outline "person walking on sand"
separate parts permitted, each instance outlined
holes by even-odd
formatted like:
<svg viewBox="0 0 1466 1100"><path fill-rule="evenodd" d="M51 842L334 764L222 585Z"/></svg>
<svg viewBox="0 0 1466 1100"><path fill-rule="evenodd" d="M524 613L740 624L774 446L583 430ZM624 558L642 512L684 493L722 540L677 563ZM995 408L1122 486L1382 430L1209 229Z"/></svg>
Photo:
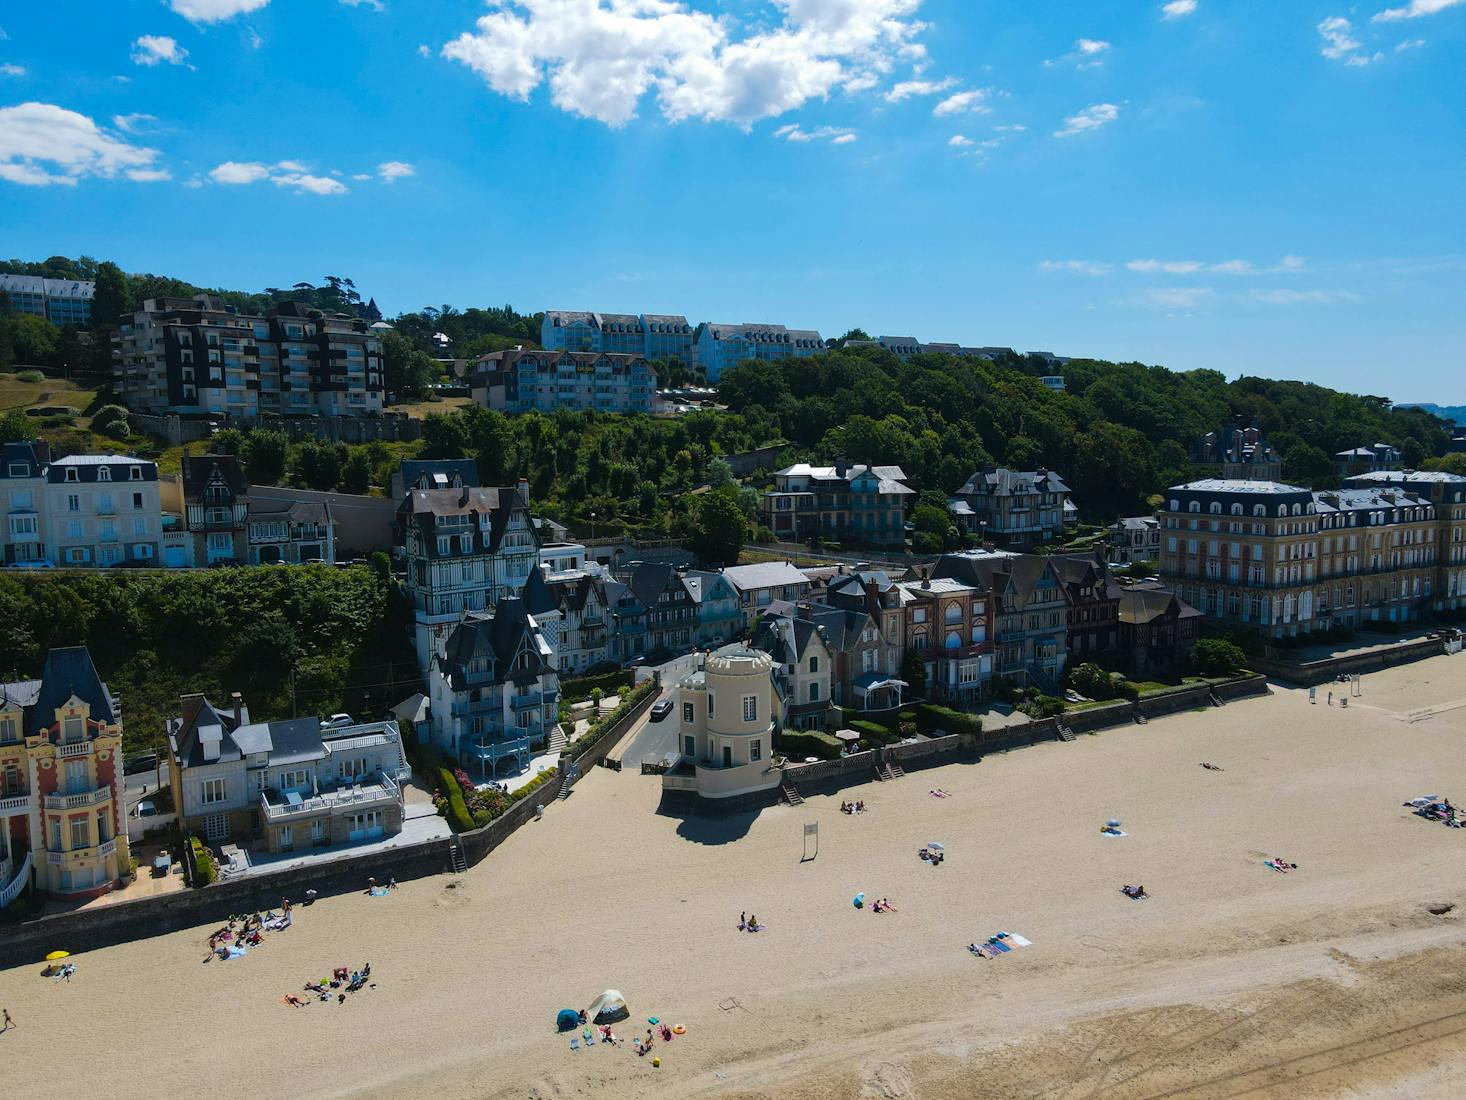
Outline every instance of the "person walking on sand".
<svg viewBox="0 0 1466 1100"><path fill-rule="evenodd" d="M7 1031L16 1026L9 1012L6 1008L3 1012L3 1027L0 1027L0 1033Z"/></svg>

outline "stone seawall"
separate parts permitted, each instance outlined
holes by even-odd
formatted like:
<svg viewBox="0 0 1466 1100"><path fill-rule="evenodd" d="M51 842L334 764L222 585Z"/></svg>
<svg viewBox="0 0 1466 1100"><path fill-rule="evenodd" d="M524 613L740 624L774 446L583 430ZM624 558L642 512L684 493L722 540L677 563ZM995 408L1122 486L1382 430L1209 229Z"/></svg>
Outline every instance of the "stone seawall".
<svg viewBox="0 0 1466 1100"><path fill-rule="evenodd" d="M0 924L0 968L41 963L45 954L61 945L75 953L215 922L222 924L232 913L279 908L284 897L301 906L308 888L323 897L365 890L370 876L383 883L395 877L400 883L449 870L449 840L441 839L355 856L347 856L304 867L294 867L229 880L205 887L92 907L15 924ZM309 907L299 907L298 918L309 920ZM201 958L206 946L201 940L198 951Z"/></svg>

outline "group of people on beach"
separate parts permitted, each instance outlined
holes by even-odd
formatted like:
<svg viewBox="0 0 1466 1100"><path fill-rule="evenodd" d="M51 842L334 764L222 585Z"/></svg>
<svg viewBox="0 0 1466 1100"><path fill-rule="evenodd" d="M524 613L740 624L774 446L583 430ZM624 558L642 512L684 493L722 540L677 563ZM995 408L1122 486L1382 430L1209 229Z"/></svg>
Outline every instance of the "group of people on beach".
<svg viewBox="0 0 1466 1100"><path fill-rule="evenodd" d="M843 800L840 807L841 812L847 814L855 814L865 812L865 805L863 800L847 802Z"/></svg>
<svg viewBox="0 0 1466 1100"><path fill-rule="evenodd" d="M305 983L304 991L314 995L319 1002L329 1002L334 991L337 1005L344 1004L348 993L354 993L365 987L375 988L375 982L370 982L371 965L368 961L358 970L353 971L346 967L335 967L330 977ZM282 998L282 1002L292 1007L307 1007L310 1001L294 994L290 994Z"/></svg>
<svg viewBox="0 0 1466 1100"><path fill-rule="evenodd" d="M1448 798L1420 798L1404 804L1417 815L1427 820L1438 821L1452 828L1466 828L1466 820L1463 820L1459 808L1453 805Z"/></svg>
<svg viewBox="0 0 1466 1100"><path fill-rule="evenodd" d="M1149 897L1143 885L1133 885L1125 884L1120 889L1125 896L1135 900L1142 900Z"/></svg>
<svg viewBox="0 0 1466 1100"><path fill-rule="evenodd" d="M945 855L943 851L924 847L919 852L919 858L934 867L939 865L943 862Z"/></svg>
<svg viewBox="0 0 1466 1100"><path fill-rule="evenodd" d="M758 923L756 916L748 914L746 911L740 915L740 919L738 927L738 931L758 932L763 930L763 926Z"/></svg>

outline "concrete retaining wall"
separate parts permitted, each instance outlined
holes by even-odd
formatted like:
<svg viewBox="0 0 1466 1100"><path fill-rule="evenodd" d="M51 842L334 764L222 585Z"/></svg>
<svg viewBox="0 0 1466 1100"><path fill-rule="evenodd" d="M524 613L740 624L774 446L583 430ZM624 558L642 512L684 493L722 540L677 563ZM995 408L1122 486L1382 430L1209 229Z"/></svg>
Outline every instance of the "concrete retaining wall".
<svg viewBox="0 0 1466 1100"><path fill-rule="evenodd" d="M369 875L382 883L394 878L402 882L449 870L449 841L436 840L245 877L206 887L109 904L0 927L0 968L41 963L45 953L61 945L75 953L215 922L223 923L231 913L279 908L284 897L302 903L306 889L315 889L321 897L366 890ZM309 908L299 908L298 917L308 922ZM199 958L203 957L207 945L199 941Z"/></svg>
<svg viewBox="0 0 1466 1100"><path fill-rule="evenodd" d="M1442 654L1446 651L1444 641L1439 639L1420 639L1369 652L1309 662L1294 662L1270 658L1252 658L1248 661L1256 670L1276 679L1301 686L1313 686L1335 680L1338 676L1369 673Z"/></svg>

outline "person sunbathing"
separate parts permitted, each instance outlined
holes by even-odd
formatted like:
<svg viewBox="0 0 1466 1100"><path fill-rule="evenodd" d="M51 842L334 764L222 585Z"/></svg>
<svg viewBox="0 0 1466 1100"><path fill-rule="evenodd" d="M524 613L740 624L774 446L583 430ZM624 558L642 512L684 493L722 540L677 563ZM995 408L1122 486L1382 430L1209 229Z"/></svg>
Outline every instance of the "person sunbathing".
<svg viewBox="0 0 1466 1100"><path fill-rule="evenodd" d="M863 800L856 803L855 807L854 812L859 813L863 813L865 810L865 808Z"/></svg>
<svg viewBox="0 0 1466 1100"><path fill-rule="evenodd" d="M301 999L292 993L285 998L287 1004L293 1007L307 1007L307 1002Z"/></svg>

